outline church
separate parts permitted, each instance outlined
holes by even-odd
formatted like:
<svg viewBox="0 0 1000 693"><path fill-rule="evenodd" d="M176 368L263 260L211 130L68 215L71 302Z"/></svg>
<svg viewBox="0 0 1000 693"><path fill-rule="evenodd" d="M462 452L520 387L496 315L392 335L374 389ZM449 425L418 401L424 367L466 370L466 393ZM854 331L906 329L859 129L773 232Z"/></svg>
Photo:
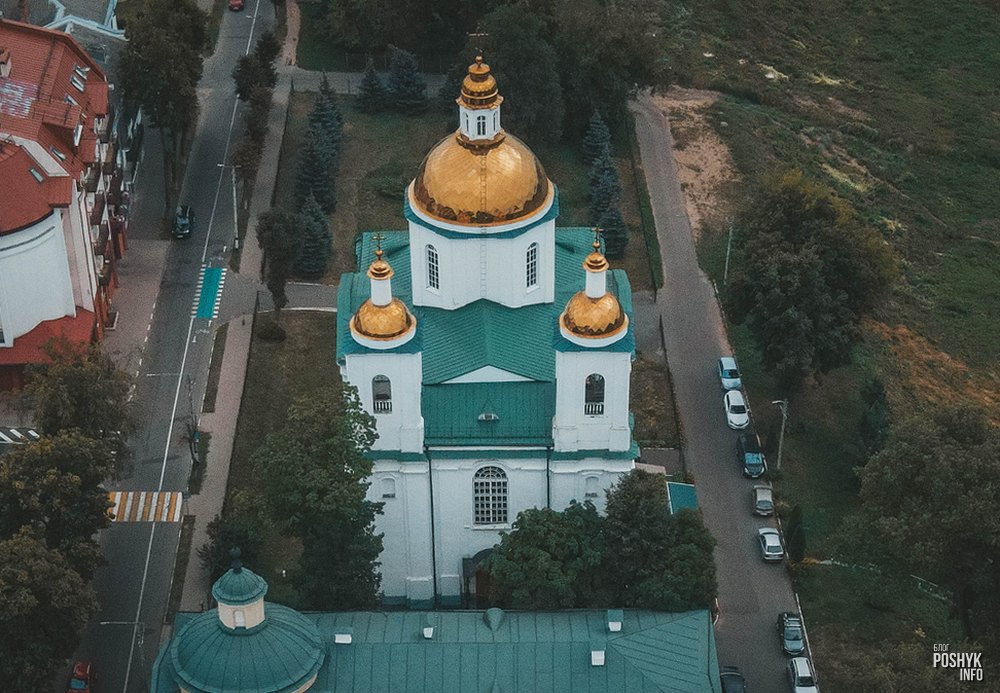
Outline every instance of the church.
<svg viewBox="0 0 1000 693"><path fill-rule="evenodd" d="M368 271L343 274L338 293L337 361L344 381L357 387L363 407L376 419L378 439L370 453L375 463L368 498L385 504L376 529L385 535L381 566L384 603L420 608L476 604L490 589L482 562L523 509L547 507L561 511L573 501L591 501L602 511L606 492L638 457L629 408L630 374L635 352L630 285L624 271L610 269L595 229L557 227L559 192L530 148L501 127L502 96L488 65L479 56L469 68L457 100L459 127L430 150L404 194L405 232L362 233L357 244L357 267Z"/></svg>

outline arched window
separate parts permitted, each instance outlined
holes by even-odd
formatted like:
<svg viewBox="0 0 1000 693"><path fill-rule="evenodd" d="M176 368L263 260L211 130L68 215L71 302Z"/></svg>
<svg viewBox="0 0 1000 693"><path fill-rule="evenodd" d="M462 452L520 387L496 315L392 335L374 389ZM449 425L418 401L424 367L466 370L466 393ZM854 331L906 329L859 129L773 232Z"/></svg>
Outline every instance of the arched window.
<svg viewBox="0 0 1000 693"><path fill-rule="evenodd" d="M389 378L383 375L376 375L372 381L373 409L374 413L391 413L392 407L391 384Z"/></svg>
<svg viewBox="0 0 1000 693"><path fill-rule="evenodd" d="M381 480L381 495L383 499L391 499L396 497L396 486L395 479L391 477L383 477Z"/></svg>
<svg viewBox="0 0 1000 693"><path fill-rule="evenodd" d="M465 130L469 132L469 117L468 113L464 113Z"/></svg>
<svg viewBox="0 0 1000 693"><path fill-rule="evenodd" d="M588 476L585 480L585 498L590 499L597 498L599 494L599 478L596 476Z"/></svg>
<svg viewBox="0 0 1000 693"><path fill-rule="evenodd" d="M506 524L508 520L507 477L503 470L497 467L490 466L479 469L476 473L474 479L474 524L481 525Z"/></svg>
<svg viewBox="0 0 1000 693"><path fill-rule="evenodd" d="M235 627L240 628L245 628L246 626L245 612L241 609L236 609L234 612L234 623Z"/></svg>
<svg viewBox="0 0 1000 693"><path fill-rule="evenodd" d="M487 127L486 119L486 115L478 115L476 121L477 119L477 136L485 136Z"/></svg>
<svg viewBox="0 0 1000 693"><path fill-rule="evenodd" d="M498 128L498 117L499 113L498 110L494 110L493 113L493 128L495 132Z"/></svg>
<svg viewBox="0 0 1000 693"><path fill-rule="evenodd" d="M604 377L596 373L588 376L586 380L585 389L585 415L604 415L605 383Z"/></svg>
<svg viewBox="0 0 1000 693"><path fill-rule="evenodd" d="M426 252L427 276L427 284L429 288L436 289L440 289L439 264L439 260L437 250L431 245L426 245Z"/></svg>
<svg viewBox="0 0 1000 693"><path fill-rule="evenodd" d="M538 286L538 243L533 243L529 245L526 254L526 288L532 288Z"/></svg>

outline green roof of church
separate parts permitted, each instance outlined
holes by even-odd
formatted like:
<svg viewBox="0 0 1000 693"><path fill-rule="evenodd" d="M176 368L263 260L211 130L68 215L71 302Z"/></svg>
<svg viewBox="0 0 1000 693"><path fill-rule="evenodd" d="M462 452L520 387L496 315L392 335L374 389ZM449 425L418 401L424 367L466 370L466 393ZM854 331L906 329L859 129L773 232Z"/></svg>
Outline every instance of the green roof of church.
<svg viewBox="0 0 1000 693"><path fill-rule="evenodd" d="M492 382L426 386L422 388L421 411L425 413L425 443L429 445L455 444L458 440L465 444L482 445L546 445L551 443L552 418L555 412L555 384L550 382Z"/></svg>
<svg viewBox="0 0 1000 693"><path fill-rule="evenodd" d="M719 693L719 670L712 624L707 610L676 613L624 610L621 632L608 632L606 610L578 610L557 612L493 612L489 624L481 611L312 613L303 615L318 627L326 655L310 692L356 691L370 693L437 693L441 691L563 693ZM155 666L153 693L175 693L178 689L171 676L169 658L161 654ZM604 647L604 666L591 665L591 647ZM235 677L225 690L234 693L267 690L262 688L242 688ZM350 628L352 643L334 645L334 634ZM180 613L175 623L181 629L198 615ZM433 638L424 639L421 632L429 617L434 625Z"/></svg>

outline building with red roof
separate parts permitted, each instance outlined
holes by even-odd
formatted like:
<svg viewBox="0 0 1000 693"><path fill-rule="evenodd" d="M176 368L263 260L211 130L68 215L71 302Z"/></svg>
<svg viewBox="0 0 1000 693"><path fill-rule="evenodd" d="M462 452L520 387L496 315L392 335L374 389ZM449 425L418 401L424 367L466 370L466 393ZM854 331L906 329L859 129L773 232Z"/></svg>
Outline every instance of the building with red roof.
<svg viewBox="0 0 1000 693"><path fill-rule="evenodd" d="M104 71L69 34L0 18L0 390L21 387L25 365L47 361L43 346L50 338L64 336L82 343L100 339L110 316L111 296L118 285L116 262L126 249L126 222L118 213L121 200L121 175L116 169L116 146L111 131L113 116L109 103L109 85Z"/></svg>

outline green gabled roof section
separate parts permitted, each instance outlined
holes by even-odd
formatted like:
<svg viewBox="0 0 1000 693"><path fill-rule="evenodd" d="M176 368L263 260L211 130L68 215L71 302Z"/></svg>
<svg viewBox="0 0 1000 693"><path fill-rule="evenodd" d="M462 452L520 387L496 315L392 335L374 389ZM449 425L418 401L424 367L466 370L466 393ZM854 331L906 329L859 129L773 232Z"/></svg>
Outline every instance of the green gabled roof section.
<svg viewBox="0 0 1000 693"><path fill-rule="evenodd" d="M555 385L550 382L508 382L504 383L472 383L423 386L421 403L424 420L425 444L430 445L465 446L551 445L551 429L555 406Z"/></svg>

